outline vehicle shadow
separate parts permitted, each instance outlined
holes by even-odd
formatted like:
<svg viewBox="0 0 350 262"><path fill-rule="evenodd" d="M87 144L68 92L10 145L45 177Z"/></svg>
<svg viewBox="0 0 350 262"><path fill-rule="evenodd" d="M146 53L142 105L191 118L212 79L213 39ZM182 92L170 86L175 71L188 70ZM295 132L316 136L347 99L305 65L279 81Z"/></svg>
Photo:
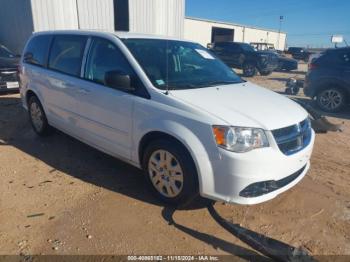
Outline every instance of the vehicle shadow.
<svg viewBox="0 0 350 262"><path fill-rule="evenodd" d="M278 261L317 261L305 250L300 248L296 248L278 240L266 236L245 228L238 224L234 224L221 217L212 204L208 204L207 207L209 213L218 224L227 231L258 252L233 244L214 236L209 235L205 233L197 231L183 225L176 223L173 217L176 209L171 207L165 207L162 211L162 215L169 225L174 227L179 230L212 246L213 248L222 250L233 255L240 257L249 261L271 261L271 259Z"/></svg>
<svg viewBox="0 0 350 262"><path fill-rule="evenodd" d="M190 228L180 224L176 223L173 217L176 210L175 208L168 207L164 207L162 211L162 216L167 222L169 226L173 226L177 229L211 246L215 249L219 249L228 253L250 261L252 260L257 261L272 261L264 256L263 256L256 252L251 250L234 244L227 241L211 235Z"/></svg>

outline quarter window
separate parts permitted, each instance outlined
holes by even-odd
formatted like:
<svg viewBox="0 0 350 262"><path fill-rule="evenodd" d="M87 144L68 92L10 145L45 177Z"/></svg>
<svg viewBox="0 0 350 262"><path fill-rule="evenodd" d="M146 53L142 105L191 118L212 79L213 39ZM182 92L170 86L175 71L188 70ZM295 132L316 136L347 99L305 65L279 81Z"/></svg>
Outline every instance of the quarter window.
<svg viewBox="0 0 350 262"><path fill-rule="evenodd" d="M133 76L134 74L132 69L128 62L120 50L114 44L107 40L98 38L93 41L87 62L86 67L85 74L85 78L87 79L103 85L106 85L105 77L107 73L113 71L117 71L123 74Z"/></svg>
<svg viewBox="0 0 350 262"><path fill-rule="evenodd" d="M52 45L49 61L49 68L56 70L60 72L75 76L80 76L81 67L82 59L84 53L87 37L83 36L56 36Z"/></svg>
<svg viewBox="0 0 350 262"><path fill-rule="evenodd" d="M51 39L51 36L47 35L40 35L35 37L29 42L27 47L24 53L24 62L26 63L35 65L40 66L46 66L47 59L47 55Z"/></svg>

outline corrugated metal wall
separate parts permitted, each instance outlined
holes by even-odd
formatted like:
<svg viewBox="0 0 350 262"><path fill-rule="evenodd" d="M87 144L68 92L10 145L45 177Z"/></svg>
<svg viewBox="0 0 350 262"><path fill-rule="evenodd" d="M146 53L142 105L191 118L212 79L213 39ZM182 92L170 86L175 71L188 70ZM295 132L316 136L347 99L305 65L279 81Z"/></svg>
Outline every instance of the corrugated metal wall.
<svg viewBox="0 0 350 262"><path fill-rule="evenodd" d="M129 0L130 26L130 32L163 35L172 36L182 38L184 33L185 0Z"/></svg>
<svg viewBox="0 0 350 262"><path fill-rule="evenodd" d="M113 0L77 0L78 5L79 23L80 29L99 29L113 31L114 29L114 17Z"/></svg>
<svg viewBox="0 0 350 262"><path fill-rule="evenodd" d="M28 0L0 0L0 43L6 46L14 52L20 54L27 40L32 33L34 29L33 24L30 1Z"/></svg>
<svg viewBox="0 0 350 262"><path fill-rule="evenodd" d="M91 29L114 30L114 19L113 0L31 0L32 4L34 27L35 31L66 29ZM165 35L183 38L184 29L185 0L129 0L129 12L130 32Z"/></svg>
<svg viewBox="0 0 350 262"><path fill-rule="evenodd" d="M31 0L34 26L35 31L55 30L64 29L77 29L78 27L77 4L77 0Z"/></svg>

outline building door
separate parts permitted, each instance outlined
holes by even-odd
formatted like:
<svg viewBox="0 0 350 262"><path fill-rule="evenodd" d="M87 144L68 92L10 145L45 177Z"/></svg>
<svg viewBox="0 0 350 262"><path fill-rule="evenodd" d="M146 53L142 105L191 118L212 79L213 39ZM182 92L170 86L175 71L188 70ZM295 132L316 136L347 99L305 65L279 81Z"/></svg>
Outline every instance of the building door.
<svg viewBox="0 0 350 262"><path fill-rule="evenodd" d="M212 43L223 42L233 42L234 40L234 29L221 28L217 27L213 27L212 30Z"/></svg>

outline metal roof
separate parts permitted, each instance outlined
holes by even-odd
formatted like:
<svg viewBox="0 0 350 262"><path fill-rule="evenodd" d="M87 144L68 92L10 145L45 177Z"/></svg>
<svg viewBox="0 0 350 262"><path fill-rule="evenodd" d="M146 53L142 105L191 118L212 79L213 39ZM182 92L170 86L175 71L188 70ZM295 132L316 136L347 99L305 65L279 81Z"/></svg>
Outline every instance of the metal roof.
<svg viewBox="0 0 350 262"><path fill-rule="evenodd" d="M277 32L278 33L279 31L275 29L271 29L259 27L247 25L240 24L236 23L228 22L213 20L202 18L192 17L186 16L185 19L195 20L205 22L215 23L219 24L223 24L227 25L236 26L247 28L255 29L260 30L273 32ZM282 31L279 33L283 34L287 34L288 33Z"/></svg>

